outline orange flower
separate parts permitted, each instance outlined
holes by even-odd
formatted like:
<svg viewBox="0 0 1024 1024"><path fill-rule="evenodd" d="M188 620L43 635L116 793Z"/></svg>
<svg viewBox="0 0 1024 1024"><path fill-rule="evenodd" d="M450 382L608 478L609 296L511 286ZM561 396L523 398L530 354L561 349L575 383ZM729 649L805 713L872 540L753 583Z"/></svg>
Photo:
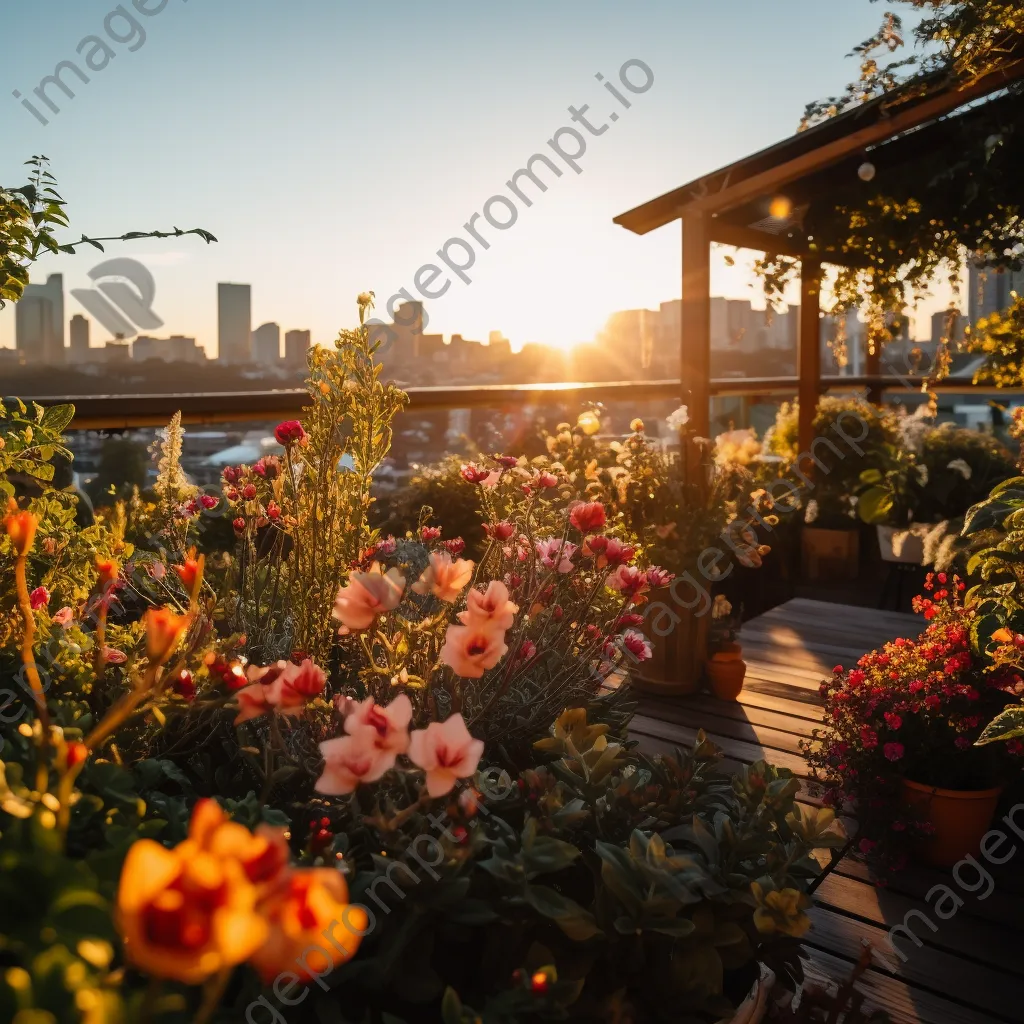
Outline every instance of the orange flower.
<svg viewBox="0 0 1024 1024"><path fill-rule="evenodd" d="M105 559L97 556L95 560L95 567L99 575L97 586L102 588L112 583L118 579L120 572L120 567L117 561L113 559Z"/></svg>
<svg viewBox="0 0 1024 1024"><path fill-rule="evenodd" d="M170 851L149 838L136 841L129 850L122 869L117 900L117 917L128 959L146 973L194 985L225 968L233 967L251 957L267 939L270 930L256 907L261 891L246 872L245 862L238 857L264 841L239 825L226 821L222 811L210 800L197 803L187 839Z"/></svg>
<svg viewBox="0 0 1024 1024"><path fill-rule="evenodd" d="M1011 631L1004 627L995 631L992 635L992 640L1002 643L1013 643L1014 635Z"/></svg>
<svg viewBox="0 0 1024 1024"><path fill-rule="evenodd" d="M194 546L188 553L182 565L173 568L187 591L191 594L195 591L197 580L201 581L203 575L205 556L196 557L196 550Z"/></svg>
<svg viewBox="0 0 1024 1024"><path fill-rule="evenodd" d="M147 645L147 656L151 665L161 665L169 659L181 635L188 626L191 619L190 615L178 615L166 607L148 609L145 615L145 621Z"/></svg>
<svg viewBox="0 0 1024 1024"><path fill-rule="evenodd" d="M39 519L32 513L26 510L19 510L14 498L8 498L8 512L4 519L4 528L11 541L16 555L20 557L27 555L32 546Z"/></svg>
<svg viewBox="0 0 1024 1024"><path fill-rule="evenodd" d="M411 589L416 593L421 595L430 594L447 603L455 603L472 578L474 565L473 561L461 559L454 561L448 551L431 552L429 565Z"/></svg>
<svg viewBox="0 0 1024 1024"><path fill-rule="evenodd" d="M504 637L504 631L486 623L473 622L469 625L450 625L447 630L444 644L440 653L440 661L451 667L455 674L464 678L479 678L498 663L508 650Z"/></svg>
<svg viewBox="0 0 1024 1024"><path fill-rule="evenodd" d="M385 573L379 563L374 562L368 572L355 571L351 573L347 584L338 591L332 616L342 623L341 633L368 629L380 615L397 607L402 601L406 581L397 568L391 568Z"/></svg>
<svg viewBox="0 0 1024 1024"><path fill-rule="evenodd" d="M267 903L266 913L270 928L269 938L250 959L267 984L284 971L297 974L305 981L318 980L354 955L368 924L368 915L361 906L350 904L345 878L334 868L314 868L294 871Z"/></svg>

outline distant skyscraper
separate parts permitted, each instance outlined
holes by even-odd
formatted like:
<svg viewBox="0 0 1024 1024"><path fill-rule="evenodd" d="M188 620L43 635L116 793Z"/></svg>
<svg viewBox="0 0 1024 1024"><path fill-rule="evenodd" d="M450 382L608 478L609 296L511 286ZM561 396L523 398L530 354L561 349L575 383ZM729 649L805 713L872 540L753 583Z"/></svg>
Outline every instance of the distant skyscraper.
<svg viewBox="0 0 1024 1024"><path fill-rule="evenodd" d="M203 349L198 346L194 338L177 335L164 339L141 335L133 341L131 356L134 361L142 362L153 359L171 363L202 363L206 361L206 355Z"/></svg>
<svg viewBox="0 0 1024 1024"><path fill-rule="evenodd" d="M25 361L52 365L64 362L65 356L64 297L62 274L56 274L48 277L45 285L27 285L23 296L16 306L16 348L24 352Z"/></svg>
<svg viewBox="0 0 1024 1024"><path fill-rule="evenodd" d="M255 362L261 365L276 365L280 359L280 348L281 332L278 323L265 323L254 331L252 335L252 357Z"/></svg>
<svg viewBox="0 0 1024 1024"><path fill-rule="evenodd" d="M70 320L70 356L72 360L83 360L87 358L90 344L90 321L81 314L75 314Z"/></svg>
<svg viewBox="0 0 1024 1024"><path fill-rule="evenodd" d="M218 356L221 362L231 364L247 363L251 361L252 354L251 301L251 287L246 285L218 283Z"/></svg>
<svg viewBox="0 0 1024 1024"><path fill-rule="evenodd" d="M287 366L295 368L301 368L306 367L307 355L311 342L311 334L309 330L290 330L285 335L285 351L284 356Z"/></svg>
<svg viewBox="0 0 1024 1024"><path fill-rule="evenodd" d="M1024 271L1001 270L994 268L979 268L973 264L969 266L968 281L968 317L971 324L996 312L1001 312L1008 308L1012 301L1011 292L1024 293Z"/></svg>

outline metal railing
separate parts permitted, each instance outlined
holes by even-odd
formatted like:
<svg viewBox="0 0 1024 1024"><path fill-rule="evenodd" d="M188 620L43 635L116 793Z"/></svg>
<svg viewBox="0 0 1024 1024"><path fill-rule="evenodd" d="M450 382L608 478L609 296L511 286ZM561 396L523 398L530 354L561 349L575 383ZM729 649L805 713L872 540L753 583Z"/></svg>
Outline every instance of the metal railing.
<svg viewBox="0 0 1024 1024"><path fill-rule="evenodd" d="M179 410L186 425L215 424L300 418L309 396L303 388L267 391L170 394L21 397L46 406L72 402L76 410L70 430L114 430L162 426ZM642 382L574 382L426 387L408 387L410 412L431 412L451 409L504 408L560 403L574 406L586 402L636 402L640 411L645 402L668 399L686 402L686 390L677 379ZM711 381L710 392L713 397L769 398L796 394L800 382L794 377L720 378ZM823 377L820 382L821 392L866 389L875 394L913 391L921 388L922 379L864 375ZM996 388L974 385L970 378L949 377L934 388L944 393L998 393L1002 395L1024 395L1024 388Z"/></svg>

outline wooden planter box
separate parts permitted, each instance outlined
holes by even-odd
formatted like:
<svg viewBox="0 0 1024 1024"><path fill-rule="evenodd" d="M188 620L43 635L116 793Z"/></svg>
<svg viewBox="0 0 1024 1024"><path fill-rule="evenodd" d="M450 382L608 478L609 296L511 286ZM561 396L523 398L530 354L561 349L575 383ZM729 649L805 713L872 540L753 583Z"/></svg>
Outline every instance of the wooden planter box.
<svg viewBox="0 0 1024 1024"><path fill-rule="evenodd" d="M826 579L854 580L858 577L860 546L858 529L830 529L804 525L801 540L802 565L804 577L811 581Z"/></svg>

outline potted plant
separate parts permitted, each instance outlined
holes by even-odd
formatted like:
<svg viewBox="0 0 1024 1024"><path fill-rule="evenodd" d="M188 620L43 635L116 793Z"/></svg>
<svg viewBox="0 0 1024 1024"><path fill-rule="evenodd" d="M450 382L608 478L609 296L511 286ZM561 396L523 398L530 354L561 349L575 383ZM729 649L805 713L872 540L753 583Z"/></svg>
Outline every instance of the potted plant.
<svg viewBox="0 0 1024 1024"><path fill-rule="evenodd" d="M742 650L737 638L743 611L734 615L732 605L724 595L720 594L715 596L712 608L712 620L710 630L710 654L706 667L706 672L713 695L721 700L736 701L742 689L747 665L742 657Z"/></svg>
<svg viewBox="0 0 1024 1024"><path fill-rule="evenodd" d="M914 523L916 512L921 502L921 494L928 479L927 470L919 464L914 453L900 446L884 444L878 455L880 466L861 471L858 493L857 513L863 522L876 526L880 551L884 561L919 564L923 558L924 538L930 528L929 524Z"/></svg>
<svg viewBox="0 0 1024 1024"><path fill-rule="evenodd" d="M783 458L787 476L795 482L799 480L806 496L801 545L804 572L808 579L838 578L853 579L857 576L860 553L860 535L857 526L857 491L861 485L861 472L879 465L879 454L885 444L895 445L899 438L895 416L856 396L826 396L820 399L813 423L814 442L809 452L800 452L798 426L799 412L798 403L783 404L765 441L765 450Z"/></svg>
<svg viewBox="0 0 1024 1024"><path fill-rule="evenodd" d="M915 597L914 607L929 623L916 639L897 639L862 657L853 669L838 668L821 686L826 723L805 746L809 763L823 789L825 804L839 808L849 801L859 822L860 851L879 871L901 869L911 854L933 865L950 866L966 855L976 853L994 813L1010 756L1009 751L974 746L987 722L1013 700L1019 674L1006 668L991 670L972 650L972 637L978 631L978 613L960 601L965 585L957 578L939 574L925 582L930 596Z"/></svg>
<svg viewBox="0 0 1024 1024"><path fill-rule="evenodd" d="M699 690L708 654L712 583L728 574L733 563L757 568L771 548L762 543L753 525L758 518L773 527L779 519L771 513L771 500L764 491L751 489L751 475L738 467L717 462L715 447L688 431L685 406L669 417L668 427L680 436L679 450L669 450L646 435L642 420L633 420L631 435L613 445L621 472L608 499L628 532L637 538L647 557L675 575L674 587L653 588L648 596L649 606L651 657L631 672L631 684L638 689L669 695L691 695Z"/></svg>

